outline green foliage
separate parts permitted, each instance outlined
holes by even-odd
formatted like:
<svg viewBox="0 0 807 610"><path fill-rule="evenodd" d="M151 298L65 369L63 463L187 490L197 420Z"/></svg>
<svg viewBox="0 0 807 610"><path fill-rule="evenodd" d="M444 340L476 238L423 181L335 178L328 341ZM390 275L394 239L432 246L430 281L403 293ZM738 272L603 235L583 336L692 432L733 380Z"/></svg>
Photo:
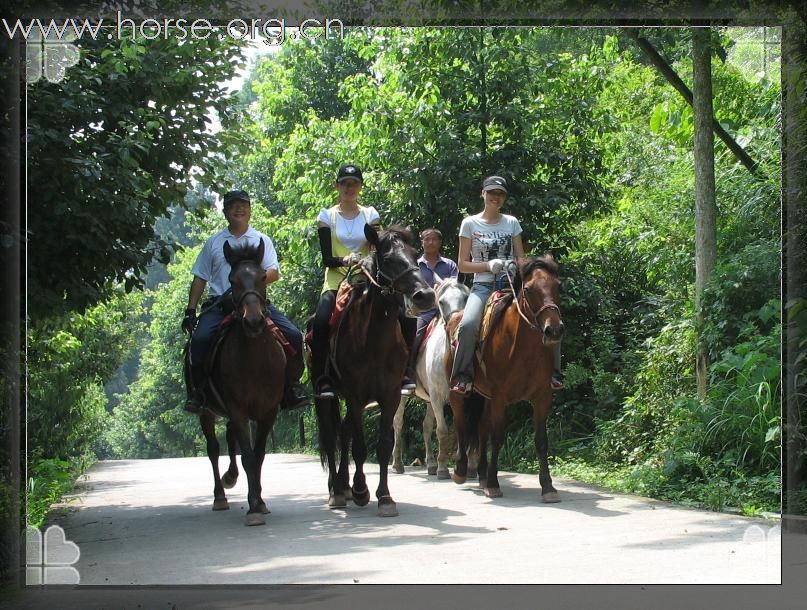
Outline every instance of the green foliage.
<svg viewBox="0 0 807 610"><path fill-rule="evenodd" d="M29 444L41 451L41 457L67 459L81 457L99 448L100 439L109 422L103 385L133 350L142 328L140 294L125 294L121 292L108 302L99 304L82 314L70 314L31 325L28 335L28 388L27 431Z"/></svg>
<svg viewBox="0 0 807 610"><path fill-rule="evenodd" d="M62 500L65 494L71 491L76 480L91 464L91 459L82 459L70 461L53 458L42 458L37 450L28 465L28 479L24 496L27 512L25 521L27 525L37 528L41 527L52 505Z"/></svg>
<svg viewBox="0 0 807 610"><path fill-rule="evenodd" d="M151 322L148 329L148 341L141 354L137 378L115 408L105 438L113 457L133 458L140 457L163 457L169 455L197 455L203 446L198 418L189 416L182 411L185 394L182 372L182 352L185 340L180 325L187 300L191 277L190 269L199 250L199 246L180 252L167 270L173 281L161 285L151 296Z"/></svg>
<svg viewBox="0 0 807 610"><path fill-rule="evenodd" d="M84 309L109 295L113 281L129 290L141 285L147 264L155 257L166 263L171 253L171 243L154 235L154 220L167 214L168 206L180 206L193 178L210 186L223 157L232 155L234 141L205 130L212 109L226 127L235 117L228 115L229 100L222 83L233 75L240 58L240 47L232 38L212 36L206 40L155 39L147 41L101 37L98 41L82 39L80 60L57 85L42 79L27 88L28 182L37 186L29 207L28 311L33 320ZM70 261L69 273L57 268L64 261Z"/></svg>

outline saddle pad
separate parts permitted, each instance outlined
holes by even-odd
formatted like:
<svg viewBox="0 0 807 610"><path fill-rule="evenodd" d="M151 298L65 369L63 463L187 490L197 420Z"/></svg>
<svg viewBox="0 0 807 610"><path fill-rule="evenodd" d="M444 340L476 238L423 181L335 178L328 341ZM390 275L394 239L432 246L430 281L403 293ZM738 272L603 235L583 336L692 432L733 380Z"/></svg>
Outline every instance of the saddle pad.
<svg viewBox="0 0 807 610"><path fill-rule="evenodd" d="M297 354L296 349L291 344L282 332L281 330L267 314L266 319L266 324L268 328L274 335L283 348L287 358L294 358Z"/></svg>
<svg viewBox="0 0 807 610"><path fill-rule="evenodd" d="M507 297L512 296L512 291L497 290L492 293L487 302L484 309L481 322L478 340L478 344L483 344L495 321L496 316L494 315L500 302Z"/></svg>
<svg viewBox="0 0 807 610"><path fill-rule="evenodd" d="M333 336L335 331L349 301L352 292L354 288L354 283L343 280L337 293L335 305L330 317L328 326L329 328L329 336ZM305 343L310 349L313 339L313 331L310 327L305 336Z"/></svg>
<svg viewBox="0 0 807 610"><path fill-rule="evenodd" d="M435 316L430 322L426 328L424 335L419 347L418 352L419 354L424 352L427 343L429 338L433 331L436 326L439 316Z"/></svg>
<svg viewBox="0 0 807 610"><path fill-rule="evenodd" d="M266 317L266 324L268 329L276 338L283 348L288 358L292 358L296 356L297 352L279 328L274 322L268 314ZM232 314L227 314L221 321L218 326L218 330L213 343L214 347L213 351L217 350L219 344L223 338L227 327L236 319Z"/></svg>
<svg viewBox="0 0 807 610"><path fill-rule="evenodd" d="M335 329L342 315L349 300L354 287L349 281L343 281L340 285L337 295L335 305L329 321L329 329Z"/></svg>

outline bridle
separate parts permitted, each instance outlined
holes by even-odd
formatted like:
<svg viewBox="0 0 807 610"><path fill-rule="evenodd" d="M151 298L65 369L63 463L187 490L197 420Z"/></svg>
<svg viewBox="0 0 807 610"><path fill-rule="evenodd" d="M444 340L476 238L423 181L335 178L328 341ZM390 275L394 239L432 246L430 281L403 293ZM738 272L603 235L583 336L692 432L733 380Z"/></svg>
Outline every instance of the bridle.
<svg viewBox="0 0 807 610"><path fill-rule="evenodd" d="M379 281L372 277L372 275L362 263L358 263L360 268L372 285L376 286L384 296L396 293L405 294L401 290L396 288L395 285L401 278L408 274L420 271L420 267L416 265L411 265L393 277L383 271L378 263L378 256L376 253L376 275L380 278L387 281L382 285Z"/></svg>
<svg viewBox="0 0 807 610"><path fill-rule="evenodd" d="M234 310L233 317L243 319L243 304L246 297L253 294L259 301L261 305L260 310L261 314L265 319L265 314L264 312L267 300L265 295L253 289L248 289L241 293L236 300L233 292L234 302Z"/></svg>
<svg viewBox="0 0 807 610"><path fill-rule="evenodd" d="M436 304L439 314L442 319L445 325L455 312L463 310L461 309L448 312L448 316L443 316L443 310L439 303L441 295L448 287L454 285L448 281L451 278L441 281L439 285L435 290L435 298ZM456 285L461 285L458 281Z"/></svg>
<svg viewBox="0 0 807 610"><path fill-rule="evenodd" d="M536 312L531 306L527 297L526 284L522 282L521 290L514 300L520 317L525 321L530 328L543 335L543 330L538 327L538 318L545 310L552 309L556 311L560 317L560 311L558 306L551 301L542 305ZM521 303L523 299L524 310L525 308L531 315L533 321L529 320L522 310ZM515 290L509 273L505 272L512 291L515 295Z"/></svg>

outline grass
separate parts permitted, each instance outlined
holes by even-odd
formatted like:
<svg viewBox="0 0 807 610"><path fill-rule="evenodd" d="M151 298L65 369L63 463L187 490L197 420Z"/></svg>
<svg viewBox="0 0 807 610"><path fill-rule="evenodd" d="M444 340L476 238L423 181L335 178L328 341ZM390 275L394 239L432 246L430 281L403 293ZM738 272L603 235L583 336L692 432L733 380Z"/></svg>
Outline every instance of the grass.
<svg viewBox="0 0 807 610"><path fill-rule="evenodd" d="M61 501L65 495L71 492L77 479L92 463L93 459L88 457L78 458L71 461L52 458L38 458L34 457L29 467L29 475L26 486L26 493L27 513L25 521L28 525L38 528L42 526L48 513L53 505Z"/></svg>

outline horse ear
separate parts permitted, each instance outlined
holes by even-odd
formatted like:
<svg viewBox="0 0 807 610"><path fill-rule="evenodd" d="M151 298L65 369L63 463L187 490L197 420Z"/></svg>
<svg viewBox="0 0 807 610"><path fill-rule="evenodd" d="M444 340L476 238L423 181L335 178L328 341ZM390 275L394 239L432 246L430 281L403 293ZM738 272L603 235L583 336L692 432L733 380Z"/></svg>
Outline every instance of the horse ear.
<svg viewBox="0 0 807 610"><path fill-rule="evenodd" d="M436 272L432 272L435 280L434 284L434 288L438 287L444 281Z"/></svg>
<svg viewBox="0 0 807 610"><path fill-rule="evenodd" d="M230 246L229 242L225 240L223 247L224 256L226 261L231 264L232 247Z"/></svg>
<svg viewBox="0 0 807 610"><path fill-rule="evenodd" d="M365 224L364 228L364 232L365 236L369 243L377 247L378 247L379 243L379 239L377 230L373 226L369 224Z"/></svg>
<svg viewBox="0 0 807 610"><path fill-rule="evenodd" d="M265 244L263 239L261 237L260 242L253 260L259 265L262 263L264 257L265 249Z"/></svg>

